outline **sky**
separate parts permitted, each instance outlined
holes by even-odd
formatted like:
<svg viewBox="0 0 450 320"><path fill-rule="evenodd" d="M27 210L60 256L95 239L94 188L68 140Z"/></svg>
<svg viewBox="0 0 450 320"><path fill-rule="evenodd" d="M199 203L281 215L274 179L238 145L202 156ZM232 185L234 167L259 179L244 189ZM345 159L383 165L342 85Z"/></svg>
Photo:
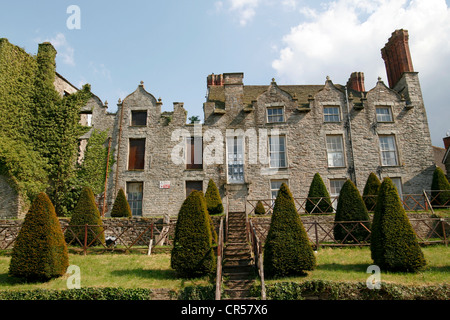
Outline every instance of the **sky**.
<svg viewBox="0 0 450 320"><path fill-rule="evenodd" d="M364 72L366 91L374 87L379 76L388 85L384 63L380 52L394 30L402 28L408 30L410 47L414 70L418 72L425 104L433 145L443 147L442 138L450 133L450 0L337 0L333 1L307 0L181 0L147 1L139 0L117 1L16 0L0 2L0 36L21 47L31 54L36 54L39 43L50 41L57 50L57 71L78 88L87 83L91 85L92 92L103 101L108 101L108 112L116 112L118 100L135 91L140 82L144 82L145 89L163 102L163 111L173 111L173 102L183 102L189 116L203 116L203 105L205 101L207 76L212 73L244 72L244 85L269 85L273 77L279 85L300 84L324 84L327 76L335 83L345 85L352 71Z"/></svg>

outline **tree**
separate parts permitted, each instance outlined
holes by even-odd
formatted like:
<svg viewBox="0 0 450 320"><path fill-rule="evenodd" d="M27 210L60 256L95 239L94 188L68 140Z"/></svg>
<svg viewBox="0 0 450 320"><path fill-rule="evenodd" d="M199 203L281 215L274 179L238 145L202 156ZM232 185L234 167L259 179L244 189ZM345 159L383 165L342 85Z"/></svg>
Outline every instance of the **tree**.
<svg viewBox="0 0 450 320"><path fill-rule="evenodd" d="M325 185L319 173L316 173L314 176L309 190L308 197L306 204L305 209L307 213L318 213L333 212L333 208L331 204L331 200L329 194Z"/></svg>
<svg viewBox="0 0 450 320"><path fill-rule="evenodd" d="M60 224L55 212L55 208L48 197L45 193L40 193L33 201L24 221L14 245L10 262L9 275L26 279L30 281L39 281L43 282L64 275L69 264L68 252Z"/></svg>
<svg viewBox="0 0 450 320"><path fill-rule="evenodd" d="M209 214L213 215L222 213L224 208L222 202L219 191L216 185L212 179L210 179L208 185L207 189L205 193L205 198Z"/></svg>
<svg viewBox="0 0 450 320"><path fill-rule="evenodd" d="M70 230L66 230L66 239L67 243L71 243L73 245L81 245L75 238L73 233L75 233L82 246L85 238L85 225L89 225L87 232L87 245L90 246L100 245L105 242L105 239L102 220L101 220L99 211L95 203L95 198L92 190L88 187L84 187L82 191L79 199L75 208L69 224Z"/></svg>
<svg viewBox="0 0 450 320"><path fill-rule="evenodd" d="M192 116L187 119L190 121L190 124L195 124L200 122L200 117L198 116Z"/></svg>
<svg viewBox="0 0 450 320"><path fill-rule="evenodd" d="M118 193L115 200L113 207L111 211L111 217L122 217L131 218L132 216L131 210L123 189L121 188Z"/></svg>
<svg viewBox="0 0 450 320"><path fill-rule="evenodd" d="M382 270L390 271L413 272L417 272L426 268L426 261L420 247L415 233L411 225L403 207L396 188L390 178L385 178L381 184L372 224L371 245L370 244L371 256L375 264L379 266Z"/></svg>
<svg viewBox="0 0 450 320"><path fill-rule="evenodd" d="M296 209L292 195L287 185L283 182L276 198L269 230L264 247L264 267L265 273L269 278L303 274L307 270L313 270L316 264L316 260L306 232Z"/></svg>
<svg viewBox="0 0 450 320"><path fill-rule="evenodd" d="M265 209L263 203L259 200L257 203L256 207L255 208L255 214L260 215L265 214Z"/></svg>
<svg viewBox="0 0 450 320"><path fill-rule="evenodd" d="M212 245L212 233L205 200L201 191L193 191L185 200L180 209L176 225L173 246L171 253L171 266L177 273L181 277L188 278L202 276L213 272L215 265L215 257Z"/></svg>
<svg viewBox="0 0 450 320"><path fill-rule="evenodd" d="M371 172L366 182L363 192L363 197L365 205L368 211L373 211L375 207L378 193L381 183L377 176L372 172Z"/></svg>
<svg viewBox="0 0 450 320"><path fill-rule="evenodd" d="M431 204L434 206L439 206L450 205L450 184L445 175L442 169L438 167L435 168L433 175L431 189L432 189L431 196Z"/></svg>
<svg viewBox="0 0 450 320"><path fill-rule="evenodd" d="M370 234L370 225L368 211L358 190L352 181L348 179L344 184L340 192L335 218L334 237L336 241L343 241L343 243L356 242L361 242L367 239ZM353 221L366 221L363 223L346 223ZM336 222L345 222L341 224L337 224Z"/></svg>

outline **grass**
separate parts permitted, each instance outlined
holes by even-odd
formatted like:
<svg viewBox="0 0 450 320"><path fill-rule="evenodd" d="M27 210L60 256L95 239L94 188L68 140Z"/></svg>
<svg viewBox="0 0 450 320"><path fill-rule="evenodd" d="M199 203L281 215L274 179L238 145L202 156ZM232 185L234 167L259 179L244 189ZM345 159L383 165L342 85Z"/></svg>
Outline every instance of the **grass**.
<svg viewBox="0 0 450 320"><path fill-rule="evenodd" d="M70 264L79 266L81 271L81 287L111 287L134 288L163 288L177 290L189 285L206 285L215 281L207 277L185 280L176 277L175 271L170 268L170 253L161 253L148 256L144 254L93 254L89 255L69 254ZM301 277L293 277L265 281L269 284L279 281L287 281L300 282L310 280L323 280L345 282L365 282L370 275L366 272L368 267L372 263L369 247L361 248L321 248L316 252L317 262L316 269ZM450 284L450 249L442 245L422 247L429 266L425 272L415 274L382 272L380 281L408 285L423 285ZM0 290L56 289L61 290L67 289L67 282L69 275L43 283L24 283L17 279L8 276L10 257L7 253L0 256Z"/></svg>
<svg viewBox="0 0 450 320"><path fill-rule="evenodd" d="M367 273L367 268L374 263L371 259L370 250L368 247L358 248L321 248L316 252L317 264L315 270L308 272L307 276L293 277L270 280L266 280L266 284L281 281L301 282L309 280L320 280L354 282L365 282L371 274ZM440 245L422 247L422 249L428 264L427 268L424 272L418 273L394 273L381 271L381 281L387 283L394 283L406 285L423 285L450 284L450 248Z"/></svg>

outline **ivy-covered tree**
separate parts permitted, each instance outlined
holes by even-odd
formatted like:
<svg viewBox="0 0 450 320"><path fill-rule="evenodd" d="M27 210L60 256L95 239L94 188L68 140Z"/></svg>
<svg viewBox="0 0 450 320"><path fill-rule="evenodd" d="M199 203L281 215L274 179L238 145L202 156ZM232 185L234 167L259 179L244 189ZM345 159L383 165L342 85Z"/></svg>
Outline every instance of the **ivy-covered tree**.
<svg viewBox="0 0 450 320"><path fill-rule="evenodd" d="M316 173L314 176L309 189L308 198L306 202L305 209L307 213L320 213L333 212L333 208L331 202L330 196L326 187L319 173Z"/></svg>
<svg viewBox="0 0 450 320"><path fill-rule="evenodd" d="M370 246L371 252L371 256L375 264L385 271L416 272L423 270L426 266L426 261L420 247L415 233L406 214L396 188L394 184L390 178L385 178L380 187L377 204L375 210L372 225L371 242Z"/></svg>
<svg viewBox="0 0 450 320"><path fill-rule="evenodd" d="M378 193L381 183L375 173L371 172L369 175L364 188L363 191L363 199L366 207L368 211L373 211L375 207Z"/></svg>
<svg viewBox="0 0 450 320"><path fill-rule="evenodd" d="M213 215L222 213L224 209L223 206L219 191L216 185L212 179L210 179L208 185L207 189L205 193L205 198L209 214Z"/></svg>
<svg viewBox="0 0 450 320"><path fill-rule="evenodd" d="M48 197L45 193L40 193L33 202L26 216L17 238L13 247L9 270L9 275L26 279L30 281L47 281L53 278L64 275L69 264L68 252L63 233L53 205Z"/></svg>
<svg viewBox="0 0 450 320"><path fill-rule="evenodd" d="M443 171L440 167L436 167L433 174L431 189L431 204L437 207L441 206L450 205L450 184L445 175Z"/></svg>
<svg viewBox="0 0 450 320"><path fill-rule="evenodd" d="M131 210L124 191L121 187L117 195L111 211L111 217L122 217L131 218L132 216Z"/></svg>
<svg viewBox="0 0 450 320"><path fill-rule="evenodd" d="M370 232L370 222L368 211L358 190L352 181L348 179L342 187L340 192L335 217L335 226L333 230L335 240L345 243L349 243L362 242L369 238ZM358 221L354 223L350 223L353 221Z"/></svg>
<svg viewBox="0 0 450 320"><path fill-rule="evenodd" d="M105 242L105 237L103 227L103 223L98 209L95 203L95 198L91 189L87 187L84 187L69 223L70 230L66 230L65 236L66 242L72 245L83 245L85 237L85 225L89 226L87 231L87 245L90 246L100 245Z"/></svg>
<svg viewBox="0 0 450 320"><path fill-rule="evenodd" d="M212 245L212 238L211 225L202 191L193 191L185 200L180 209L175 229L175 233L171 255L171 266L180 277L188 278L201 276L212 273L215 267L215 257Z"/></svg>
<svg viewBox="0 0 450 320"><path fill-rule="evenodd" d="M292 195L287 185L283 182L276 198L270 226L264 247L264 252L263 261L265 274L269 278L303 274L306 270L313 270L316 264L316 260L306 232L296 209Z"/></svg>

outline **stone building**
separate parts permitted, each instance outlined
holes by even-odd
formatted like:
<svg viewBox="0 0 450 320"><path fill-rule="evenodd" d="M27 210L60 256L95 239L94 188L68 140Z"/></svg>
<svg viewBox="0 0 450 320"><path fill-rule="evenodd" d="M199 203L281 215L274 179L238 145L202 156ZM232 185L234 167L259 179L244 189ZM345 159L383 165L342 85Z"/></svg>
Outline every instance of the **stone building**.
<svg viewBox="0 0 450 320"><path fill-rule="evenodd" d="M375 172L380 178L391 177L402 194L419 194L430 187L435 164L427 118L418 76L413 67L408 44L408 31L396 30L381 51L386 66L388 85L379 78L374 88L366 91L363 72L353 72L345 85L335 84L328 77L322 85L279 85L274 79L266 85L246 85L243 73L210 74L207 78L207 97L204 106L204 124L186 124L187 114L182 103L174 103L173 112L161 112L162 101L145 90L143 83L132 93L119 103L112 130L112 144L115 151L115 163L108 183L107 202L110 209L119 189L123 188L127 194L134 216L147 216L168 214L176 215L187 194L196 189L205 191L209 179L213 179L218 187L226 210L245 211L247 199L273 199L281 183L286 181L295 197L306 197L314 174L320 173L332 196L337 196L345 180L352 179L361 192L370 173Z"/></svg>

